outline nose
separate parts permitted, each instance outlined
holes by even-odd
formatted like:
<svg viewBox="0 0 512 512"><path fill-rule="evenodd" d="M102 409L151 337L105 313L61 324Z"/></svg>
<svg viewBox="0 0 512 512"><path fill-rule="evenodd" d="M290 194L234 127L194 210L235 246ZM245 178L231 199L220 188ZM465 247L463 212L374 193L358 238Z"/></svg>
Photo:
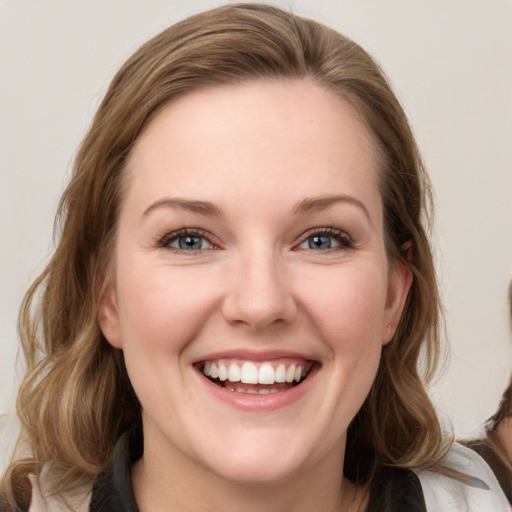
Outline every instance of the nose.
<svg viewBox="0 0 512 512"><path fill-rule="evenodd" d="M244 325L254 330L263 330L272 326L288 323L293 320L297 312L297 305L292 293L292 286L291 277L285 263L269 251L270 254L260 255L253 254L248 257L238 259L228 279L228 289L223 304L223 313L225 320L232 324Z"/></svg>

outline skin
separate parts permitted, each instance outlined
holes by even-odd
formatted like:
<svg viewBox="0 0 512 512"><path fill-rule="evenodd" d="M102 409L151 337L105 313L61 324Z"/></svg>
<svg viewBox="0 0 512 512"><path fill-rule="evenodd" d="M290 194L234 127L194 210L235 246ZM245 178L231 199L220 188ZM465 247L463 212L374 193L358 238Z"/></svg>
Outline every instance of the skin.
<svg viewBox="0 0 512 512"><path fill-rule="evenodd" d="M512 417L510 417L510 412L512 409L509 398L507 398L506 404L504 407L506 415L500 422L497 427L494 435L496 436L503 450L503 454L512 467ZM512 329L512 281L509 285L508 301L510 310L509 309L510 316L509 314L510 325ZM508 388L505 391L502 400L511 395L510 391L512 384L509 384Z"/></svg>
<svg viewBox="0 0 512 512"><path fill-rule="evenodd" d="M369 392L378 367L382 345L392 339L412 278L403 263L388 261L384 243L382 203L377 184L377 164L372 138L347 102L309 81L260 81L190 93L168 104L140 135L129 160L112 267L112 286L100 310L100 325L110 344L123 349L130 378L142 405L145 451L131 474L140 510L178 510L267 511L338 510L341 505L364 501L360 492L342 479L346 429ZM217 399L209 382L193 364L220 350L235 350L245 354L299 353L315 362L316 373L307 379L301 396L284 406L253 411ZM193 251L181 250L174 233L181 228L201 228L203 248ZM176 205L175 199L214 204L214 212ZM332 248L309 248L315 233ZM304 209L306 199L339 196L337 200L317 201ZM325 227L339 231L325 234Z"/></svg>
<svg viewBox="0 0 512 512"><path fill-rule="evenodd" d="M512 418L506 417L501 421L496 430L496 435L500 443L503 448L504 454L509 463L512 465Z"/></svg>

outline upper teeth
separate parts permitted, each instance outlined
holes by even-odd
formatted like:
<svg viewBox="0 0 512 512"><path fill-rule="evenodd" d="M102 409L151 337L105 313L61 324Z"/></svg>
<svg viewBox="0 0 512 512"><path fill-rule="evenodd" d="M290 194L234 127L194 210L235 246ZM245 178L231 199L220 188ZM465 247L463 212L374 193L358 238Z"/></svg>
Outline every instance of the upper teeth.
<svg viewBox="0 0 512 512"><path fill-rule="evenodd" d="M231 362L227 363L223 361L219 360L214 362L209 361L204 364L203 371L204 375L224 381L236 382L240 382L248 384L264 384L268 385L276 383L282 383L286 382L291 383L295 381L299 382L303 376L307 373L305 365L294 364L286 365L282 362L275 367L269 362L262 363L259 368L255 363L247 361L242 363Z"/></svg>

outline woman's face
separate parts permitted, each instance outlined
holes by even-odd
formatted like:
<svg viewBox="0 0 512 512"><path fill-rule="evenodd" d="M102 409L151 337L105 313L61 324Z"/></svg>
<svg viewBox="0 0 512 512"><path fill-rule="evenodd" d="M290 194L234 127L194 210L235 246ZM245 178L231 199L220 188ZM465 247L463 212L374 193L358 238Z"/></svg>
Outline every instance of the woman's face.
<svg viewBox="0 0 512 512"><path fill-rule="evenodd" d="M121 207L113 266L113 285L99 313L102 330L112 345L123 349L130 379L142 405L146 464L219 476L235 482L274 482L324 467L341 472L347 427L367 396L377 370L382 347L393 335L410 283L410 274L401 263L388 263L384 242L382 202L377 184L376 157L370 135L347 102L308 81L261 81L191 93L170 103L153 120L138 139L126 169L125 195Z"/></svg>

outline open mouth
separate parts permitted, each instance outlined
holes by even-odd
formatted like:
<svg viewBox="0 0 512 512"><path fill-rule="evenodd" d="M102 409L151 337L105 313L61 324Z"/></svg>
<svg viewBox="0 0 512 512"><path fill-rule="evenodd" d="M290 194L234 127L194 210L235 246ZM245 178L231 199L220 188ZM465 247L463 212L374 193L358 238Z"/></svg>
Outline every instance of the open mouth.
<svg viewBox="0 0 512 512"><path fill-rule="evenodd" d="M206 361L200 362L196 366L201 373L212 382L221 387L233 392L260 395L282 392L301 384L307 378L315 364L315 361L297 360L285 360L262 362L220 359L213 361Z"/></svg>

